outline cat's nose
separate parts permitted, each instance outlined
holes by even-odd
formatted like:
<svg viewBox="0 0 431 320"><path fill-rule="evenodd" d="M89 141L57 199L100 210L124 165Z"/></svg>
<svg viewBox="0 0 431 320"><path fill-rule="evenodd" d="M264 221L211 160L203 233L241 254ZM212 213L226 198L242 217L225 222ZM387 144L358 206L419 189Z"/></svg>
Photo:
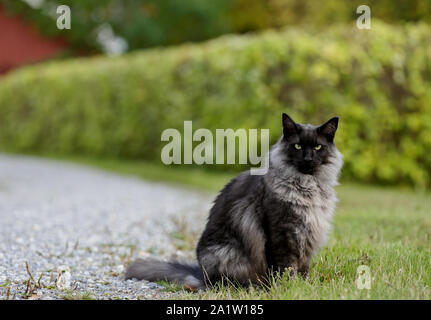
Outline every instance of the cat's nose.
<svg viewBox="0 0 431 320"><path fill-rule="evenodd" d="M304 157L304 161L307 162L311 162L312 161L312 157L310 156L308 157Z"/></svg>

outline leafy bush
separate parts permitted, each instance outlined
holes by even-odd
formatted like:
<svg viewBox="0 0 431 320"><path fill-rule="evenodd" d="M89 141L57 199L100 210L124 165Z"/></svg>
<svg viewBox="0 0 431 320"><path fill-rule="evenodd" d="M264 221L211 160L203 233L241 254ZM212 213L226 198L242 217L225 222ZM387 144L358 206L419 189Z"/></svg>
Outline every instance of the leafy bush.
<svg viewBox="0 0 431 320"><path fill-rule="evenodd" d="M267 32L258 36L229 36L197 45L185 45L175 48L153 49L120 57L83 58L64 62L53 62L20 70L0 80L0 145L3 150L18 152L41 152L135 158L160 161L160 151L165 142L160 141L161 132L167 128L177 128L182 132L183 120L193 120L193 128L271 128L271 143L281 134L280 122L281 112L285 111L298 121L320 123L335 115L339 115L341 120L336 142L345 157L344 176L355 181L407 184L421 186L431 186L431 47L431 27L424 24L396 27L373 21L372 31L341 26L318 32L305 31L292 28L279 33Z"/></svg>
<svg viewBox="0 0 431 320"><path fill-rule="evenodd" d="M327 0L323 1L309 0L234 0L234 6L228 10L232 16L232 29L238 32L252 31L270 28L276 28L288 25L301 25L328 26L332 24L355 22L359 15L355 10L361 5L369 5L372 19L377 19L392 23L398 23L423 21L424 22L431 23L431 2L420 0L345 0Z"/></svg>

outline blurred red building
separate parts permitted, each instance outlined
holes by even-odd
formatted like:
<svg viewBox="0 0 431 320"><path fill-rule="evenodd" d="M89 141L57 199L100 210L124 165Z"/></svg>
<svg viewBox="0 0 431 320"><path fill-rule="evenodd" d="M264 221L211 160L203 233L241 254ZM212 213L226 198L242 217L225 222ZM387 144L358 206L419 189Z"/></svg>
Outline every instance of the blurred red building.
<svg viewBox="0 0 431 320"><path fill-rule="evenodd" d="M61 40L54 40L45 38L39 34L35 28L21 18L9 16L0 6L0 74L4 74L10 70L25 64L44 60L53 57L66 47L66 43ZM55 22L52 26L55 27Z"/></svg>

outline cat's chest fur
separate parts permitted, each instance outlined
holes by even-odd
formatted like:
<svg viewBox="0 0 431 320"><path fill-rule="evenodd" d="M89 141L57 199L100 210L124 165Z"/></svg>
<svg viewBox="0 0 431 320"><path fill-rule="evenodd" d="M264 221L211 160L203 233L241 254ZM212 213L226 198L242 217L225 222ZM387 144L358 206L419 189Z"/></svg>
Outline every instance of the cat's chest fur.
<svg viewBox="0 0 431 320"><path fill-rule="evenodd" d="M270 168L264 179L268 197L268 202L272 202L272 210L270 219L277 223L271 223L274 233L281 235L286 235L286 242L293 242L298 246L298 254L302 255L313 254L319 248L325 244L330 228L337 200L334 189L337 184L338 175L342 165L342 155L334 146L333 150L326 163L321 165L313 175L299 173L296 169L286 163L286 158L279 142L270 152Z"/></svg>
<svg viewBox="0 0 431 320"><path fill-rule="evenodd" d="M273 227L287 230L278 230L283 234L293 233L289 240L294 239L297 243L299 249L303 248L312 253L326 243L327 236L331 227L331 223L336 201L335 192L330 188L322 188L316 180L311 177L303 179L292 178L276 182L271 188L272 197L274 202L277 203L272 213L273 219L278 219L278 224Z"/></svg>

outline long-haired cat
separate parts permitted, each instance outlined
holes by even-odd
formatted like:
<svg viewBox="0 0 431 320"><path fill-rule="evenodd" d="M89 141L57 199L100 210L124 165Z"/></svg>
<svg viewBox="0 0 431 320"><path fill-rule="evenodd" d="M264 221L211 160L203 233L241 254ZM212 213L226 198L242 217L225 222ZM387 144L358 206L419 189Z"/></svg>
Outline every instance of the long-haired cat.
<svg viewBox="0 0 431 320"><path fill-rule="evenodd" d="M334 144L334 138L338 125L338 118L334 117L322 125L318 126L296 123L284 112L282 116L283 135L271 149L269 156L269 169L265 175L252 175L247 171L242 173L227 184L218 195L210 212L207 224L197 246L198 264L138 259L127 268L126 277L154 281L162 280L173 281L192 288L204 288L226 278L242 285L261 284L272 271L283 272L288 269L292 272L307 275L312 257L321 246L325 244L336 202L334 189L342 164L342 156Z"/></svg>

